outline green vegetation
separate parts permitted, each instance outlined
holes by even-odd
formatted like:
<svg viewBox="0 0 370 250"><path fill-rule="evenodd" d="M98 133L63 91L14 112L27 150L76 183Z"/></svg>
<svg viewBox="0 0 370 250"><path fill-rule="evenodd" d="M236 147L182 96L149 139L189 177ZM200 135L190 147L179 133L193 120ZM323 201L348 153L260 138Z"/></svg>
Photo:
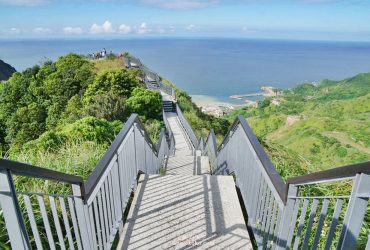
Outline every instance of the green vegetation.
<svg viewBox="0 0 370 250"><path fill-rule="evenodd" d="M305 83L285 91L282 95L274 98L278 100L280 104L274 105L271 98L267 98L259 103L258 108L246 108L237 110L228 116L231 121L238 114L245 116L258 137L262 141L277 167L281 172L283 177L296 176L297 172L290 168L288 172L284 160L288 156L294 156L294 158L301 159L304 163L299 171L302 174L344 165L366 161L370 159L370 73L365 73L340 81L334 81L324 80L317 85ZM280 149L271 153L270 148L278 148ZM278 152L291 152L284 156Z"/></svg>
<svg viewBox="0 0 370 250"><path fill-rule="evenodd" d="M266 98L259 102L258 108L245 108L236 110L227 117L230 121L240 114L246 118L283 178L293 177L331 168L370 160L370 73L365 73L340 81L324 80L317 85L305 83L299 85L292 89L285 90L281 96L270 98ZM327 196L334 195L346 195L351 192L351 184L343 181L329 184L312 185L302 188L301 192L305 195L323 195ZM370 232L370 205L361 230L357 249L364 249ZM333 207L329 208L328 214L333 214ZM320 247L325 243L320 240ZM344 214L340 214L342 220Z"/></svg>
<svg viewBox="0 0 370 250"><path fill-rule="evenodd" d="M22 161L72 174L76 174L86 178L132 112L137 112L150 132L153 139L159 136L157 131L162 126L161 115L161 96L156 92L144 89L138 78L140 72L123 68L122 59L115 58L98 61L90 61L81 56L74 54L69 54L59 58L56 62L48 61L41 66L37 65L20 73L16 73L7 81L0 85L0 139L2 155L14 160Z"/></svg>

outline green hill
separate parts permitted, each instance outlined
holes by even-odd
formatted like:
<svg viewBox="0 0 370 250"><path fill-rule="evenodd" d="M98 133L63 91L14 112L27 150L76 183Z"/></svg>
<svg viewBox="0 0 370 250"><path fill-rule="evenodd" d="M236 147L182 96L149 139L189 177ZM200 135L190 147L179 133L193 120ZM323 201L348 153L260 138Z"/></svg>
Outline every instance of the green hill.
<svg viewBox="0 0 370 250"><path fill-rule="evenodd" d="M243 114L247 119L260 140L264 142L268 150L271 145L283 151L287 150L296 157L303 167L300 172L305 173L370 160L370 73L363 73L341 81L324 80L316 85L305 83L284 91L281 96L266 99L260 102L258 108L246 108L237 110L227 117L232 120L236 114ZM286 156L279 157L274 150L273 160L278 158L275 163L283 164ZM285 177L294 176L296 171L287 171ZM273 103L272 99L277 99ZM277 100L278 105L274 104Z"/></svg>
<svg viewBox="0 0 370 250"><path fill-rule="evenodd" d="M16 72L15 68L1 60L0 61L0 81L4 81L9 79L10 78L12 74Z"/></svg>

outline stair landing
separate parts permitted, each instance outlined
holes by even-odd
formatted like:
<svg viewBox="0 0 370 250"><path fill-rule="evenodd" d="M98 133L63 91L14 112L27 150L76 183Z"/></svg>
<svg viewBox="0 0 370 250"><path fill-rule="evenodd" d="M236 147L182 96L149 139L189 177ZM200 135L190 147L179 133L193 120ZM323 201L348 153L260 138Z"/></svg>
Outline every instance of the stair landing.
<svg viewBox="0 0 370 250"><path fill-rule="evenodd" d="M141 178L125 227L118 245L118 249L253 249L251 244L236 192L233 178L229 176L191 175L167 175L163 176L155 175L146 176Z"/></svg>

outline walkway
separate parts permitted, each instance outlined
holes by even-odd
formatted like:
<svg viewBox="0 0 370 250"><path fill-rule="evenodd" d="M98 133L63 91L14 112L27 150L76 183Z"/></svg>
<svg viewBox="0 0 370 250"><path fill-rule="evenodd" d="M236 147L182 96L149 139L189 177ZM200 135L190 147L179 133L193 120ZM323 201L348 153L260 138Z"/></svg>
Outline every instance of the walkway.
<svg viewBox="0 0 370 250"><path fill-rule="evenodd" d="M168 112L166 114L168 123L174 135L175 141L175 150L174 155L169 157L167 165L167 169L166 173L169 174L196 175L196 166L195 155L193 155L193 148L182 127L176 113Z"/></svg>
<svg viewBox="0 0 370 250"><path fill-rule="evenodd" d="M182 175L151 175L141 178L123 233L119 243L119 249L253 249L251 244L240 207L232 176L216 176L204 175L200 176Z"/></svg>
<svg viewBox="0 0 370 250"><path fill-rule="evenodd" d="M175 144L175 153L167 159L166 176L154 175L142 175L140 179L124 229L118 245L118 249L244 249L252 249L252 246L238 199L233 178L229 176L219 176L204 174L209 170L204 167L209 166L207 157L200 155L199 151L195 151L178 117L176 112L166 112L167 121L174 136ZM171 97L162 92L163 101L173 101Z"/></svg>

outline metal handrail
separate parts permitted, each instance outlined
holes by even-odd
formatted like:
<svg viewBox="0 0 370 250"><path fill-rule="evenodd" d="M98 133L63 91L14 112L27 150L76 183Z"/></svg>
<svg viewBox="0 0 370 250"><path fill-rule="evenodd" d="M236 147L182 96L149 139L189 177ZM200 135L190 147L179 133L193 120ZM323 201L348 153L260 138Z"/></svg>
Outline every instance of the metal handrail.
<svg viewBox="0 0 370 250"><path fill-rule="evenodd" d="M193 146L195 149L197 146L197 141L198 141L195 134L190 125L184 116L178 104L176 104L176 111L178 115L180 123L181 123Z"/></svg>
<svg viewBox="0 0 370 250"><path fill-rule="evenodd" d="M39 167L24 163L14 161L5 159L0 159L0 170L9 170L13 174L24 176L33 177L43 179L63 182L71 184L76 184L83 185L83 180L81 177L60 172L44 168Z"/></svg>
<svg viewBox="0 0 370 250"><path fill-rule="evenodd" d="M284 204L286 204L288 187L286 183L285 183L280 175L275 168L273 164L255 135L243 116L239 115L235 120L233 124L230 128L222 143L218 148L216 152L220 152L221 150L226 144L239 124L240 124L244 132L248 138L254 150L261 162L266 172L275 188Z"/></svg>
<svg viewBox="0 0 370 250"><path fill-rule="evenodd" d="M330 180L334 180L355 177L358 173L370 174L370 161L366 162L355 164L329 169L330 170L321 171L305 175L289 178L287 181L287 185L292 184L296 185L309 184L321 182Z"/></svg>
<svg viewBox="0 0 370 250"><path fill-rule="evenodd" d="M129 118L122 129L116 137L106 152L103 156L94 170L90 175L84 185L85 189L85 196L87 200L90 195L99 181L100 177L102 176L109 164L109 163L115 155L117 150L124 139L129 132L132 127L136 123L140 129L144 131L144 136L146 140L151 147L156 156L158 156L157 148L151 140L145 128L139 119L138 114L133 113Z"/></svg>

